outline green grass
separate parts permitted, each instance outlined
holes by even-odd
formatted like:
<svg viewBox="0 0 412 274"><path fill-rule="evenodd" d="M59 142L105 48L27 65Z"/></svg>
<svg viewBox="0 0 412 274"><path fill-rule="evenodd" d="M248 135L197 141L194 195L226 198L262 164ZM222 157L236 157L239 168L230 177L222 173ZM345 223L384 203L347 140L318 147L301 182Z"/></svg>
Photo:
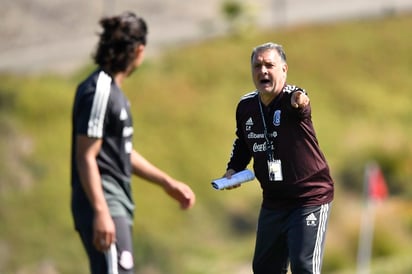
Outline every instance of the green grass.
<svg viewBox="0 0 412 274"><path fill-rule="evenodd" d="M408 201L412 192L410 184L412 157L412 117L410 94L412 67L410 51L412 44L410 33L412 16L406 15L372 20L362 20L330 25L305 25L279 30L268 30L210 40L169 50L155 59L147 59L143 66L125 83L124 89L131 102L135 126L134 147L151 161L175 177L191 185L197 195L197 204L191 211L184 212L158 188L134 178L134 196L137 206L134 233L138 273L195 274L241 273L240 269L249 268L253 250L255 225L260 202L260 190L256 181L233 191L217 192L210 187L210 180L223 174L234 136L234 111L240 96L253 89L249 65L250 50L258 44L271 41L283 44L288 56L289 82L306 88L312 100L313 118L320 143L330 163L337 189L326 247L324 273L353 272L355 265L361 203L362 168L368 159L378 159L382 165L393 195L378 212L374 255L381 273L392 273L379 265L392 262L405 267L398 273L408 273L411 267L403 257L412 253L411 242L412 218ZM70 191L69 171L71 106L76 85L90 70L82 69L76 74L64 76L48 75L38 76L0 75L0 152L2 156L0 186L0 273L45 273L50 269L58 273L86 273L87 263L80 242L74 231L69 209Z"/></svg>

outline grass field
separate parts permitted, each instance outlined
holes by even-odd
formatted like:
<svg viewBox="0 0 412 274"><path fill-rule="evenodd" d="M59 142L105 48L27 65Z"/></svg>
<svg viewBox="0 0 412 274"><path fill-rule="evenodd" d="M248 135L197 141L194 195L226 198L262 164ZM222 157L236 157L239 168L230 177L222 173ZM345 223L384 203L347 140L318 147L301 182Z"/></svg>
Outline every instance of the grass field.
<svg viewBox="0 0 412 274"><path fill-rule="evenodd" d="M223 174L234 136L234 111L240 96L253 89L249 66L250 51L256 45L270 40L283 44L288 56L290 82L306 89L311 98L315 128L336 182L336 194L327 239L323 273L337 274L354 273L361 211L364 205L362 198L363 166L371 159L381 164L391 192L390 198L377 206L372 269L373 274L412 273L412 263L408 259L412 253L411 177L412 173L412 112L410 94L412 83L412 57L411 14L371 20L361 20L331 25L308 25L278 30L265 30L261 32L251 29L244 33L171 49L156 58L148 59L135 75L126 81L124 89L131 102L135 126L134 147L151 161L172 175L191 185L197 194L197 204L190 212L184 212L159 189L138 179L134 178L134 196L137 206L134 232L137 270L138 274L237 274L250 273L250 262L253 251L255 225L260 202L260 190L257 182L248 183L236 190L219 192L211 189L210 180ZM87 66L74 74L65 76L49 75L32 76L0 75L0 150L2 159L0 167L0 273L38 274L71 273L87 273L87 264L84 252L74 231L69 208L70 187L69 164L70 142L70 113L75 86L93 67Z"/></svg>

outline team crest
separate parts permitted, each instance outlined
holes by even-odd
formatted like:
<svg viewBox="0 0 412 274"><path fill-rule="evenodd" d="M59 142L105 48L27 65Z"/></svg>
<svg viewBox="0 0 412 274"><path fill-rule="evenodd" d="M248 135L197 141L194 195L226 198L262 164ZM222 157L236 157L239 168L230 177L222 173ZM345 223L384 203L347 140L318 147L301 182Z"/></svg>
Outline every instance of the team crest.
<svg viewBox="0 0 412 274"><path fill-rule="evenodd" d="M279 126L280 124L281 114L281 110L276 110L274 113L273 119L273 123L275 126Z"/></svg>

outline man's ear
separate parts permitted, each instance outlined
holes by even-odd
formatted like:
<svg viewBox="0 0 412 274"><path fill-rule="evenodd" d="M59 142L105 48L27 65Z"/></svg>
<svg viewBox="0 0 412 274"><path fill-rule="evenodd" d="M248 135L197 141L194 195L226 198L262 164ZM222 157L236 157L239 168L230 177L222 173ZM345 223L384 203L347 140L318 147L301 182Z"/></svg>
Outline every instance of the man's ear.
<svg viewBox="0 0 412 274"><path fill-rule="evenodd" d="M143 54L144 48L145 50L145 45L141 44L140 45L136 47L135 52L136 50L136 56L141 56L139 55Z"/></svg>
<svg viewBox="0 0 412 274"><path fill-rule="evenodd" d="M283 67L282 68L282 69L285 74L288 70L288 66L287 63L284 63Z"/></svg>

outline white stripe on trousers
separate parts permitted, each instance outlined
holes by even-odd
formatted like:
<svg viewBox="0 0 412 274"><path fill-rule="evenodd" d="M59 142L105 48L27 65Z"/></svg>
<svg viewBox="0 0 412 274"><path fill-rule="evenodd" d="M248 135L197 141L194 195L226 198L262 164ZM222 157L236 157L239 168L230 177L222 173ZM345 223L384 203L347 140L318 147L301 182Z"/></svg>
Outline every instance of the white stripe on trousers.
<svg viewBox="0 0 412 274"><path fill-rule="evenodd" d="M323 206L322 204L320 211L319 222L316 240L313 256L312 260L313 270L313 274L321 274L322 252L323 243L325 236L327 223L329 207L330 207L329 204L324 204Z"/></svg>
<svg viewBox="0 0 412 274"><path fill-rule="evenodd" d="M109 274L118 274L118 268L117 251L116 247L114 243L112 243L110 247L105 253L108 271L106 272Z"/></svg>

